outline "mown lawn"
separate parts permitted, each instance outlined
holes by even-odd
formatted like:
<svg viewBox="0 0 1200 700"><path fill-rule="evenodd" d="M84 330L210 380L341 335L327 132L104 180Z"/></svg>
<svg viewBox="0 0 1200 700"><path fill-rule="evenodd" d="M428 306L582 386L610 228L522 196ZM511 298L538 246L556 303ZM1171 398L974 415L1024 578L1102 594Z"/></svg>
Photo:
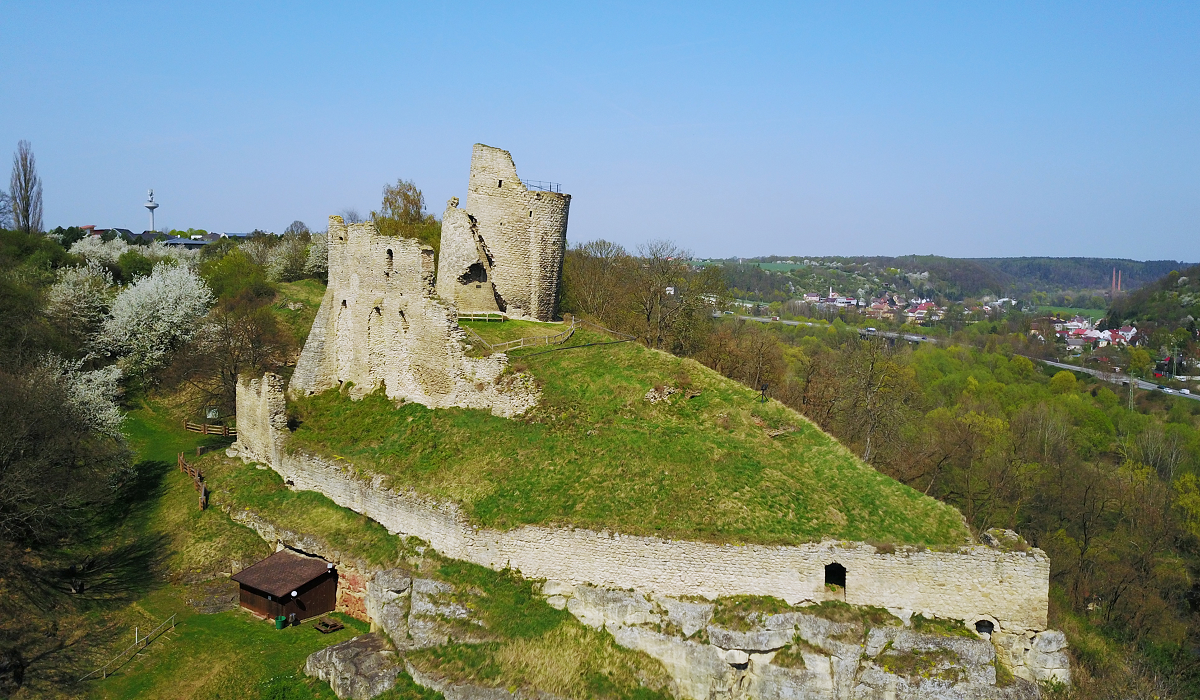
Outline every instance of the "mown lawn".
<svg viewBox="0 0 1200 700"><path fill-rule="evenodd" d="M236 699L256 698L301 699L331 699L335 697L327 684L308 680L301 671L307 656L317 650L368 631L366 624L340 614L335 615L347 628L328 635L322 635L309 624L276 630L271 622L258 619L241 610L212 614L196 614L168 588L139 603L157 619L166 619L173 613L177 614L175 631L152 642L139 657L106 679L86 681L90 697L109 699L141 698Z"/></svg>
<svg viewBox="0 0 1200 700"><path fill-rule="evenodd" d="M552 524L616 530L622 533L733 542L789 544L830 538L918 544L959 544L969 536L958 512L873 470L801 416L774 401L760 404L758 394L695 363L631 343L584 346L613 339L581 328L564 349L529 348L511 353L513 367L528 368L544 389L542 404L521 420L506 420L475 410L431 410L411 403L398 408L380 393L355 402L334 391L300 400L290 407L299 421L292 446L347 458L359 469L388 475L392 486L407 486L458 502L479 525L506 529L525 524ZM643 397L655 386L672 386L700 392L691 399L680 393L654 405Z"/></svg>
<svg viewBox="0 0 1200 700"><path fill-rule="evenodd" d="M307 624L278 631L271 624L240 610L200 615L186 602L226 576L269 555L274 548L249 529L234 522L220 508L220 491L214 495L214 506L200 512L191 480L175 468L176 455L181 452L204 469L210 488L233 487L254 497L245 500L269 513L271 504L321 518L318 534L344 539L344 544L371 560L379 547L390 547L392 562L403 543L374 523L308 492L281 499L277 492L288 493L275 474L230 461L219 451L195 458L196 445L229 443L228 439L189 433L154 403L145 403L130 413L124 426L128 441L139 457L137 469L143 493L130 507L114 536L121 540L136 539L151 544L160 555L154 565L157 581L145 594L124 607L93 616L91 623L116 631L116 637L87 654L95 668L132 642L135 625L141 635L176 614L175 630L150 644L140 655L104 679L89 680L72 689L64 689L65 696L85 695L94 698L153 698L299 700L333 700L329 685L306 678L301 670L309 653L367 631L367 624L336 614L347 629L324 636ZM441 697L416 686L405 675L398 689L380 697L384 700L415 700ZM293 525L305 526L304 518L291 520Z"/></svg>
<svg viewBox="0 0 1200 700"><path fill-rule="evenodd" d="M560 333L567 329L567 325L559 323L542 323L533 321L509 320L500 322L494 321L489 322L460 320L459 326L473 330L490 343L494 344L529 337L539 337L555 335Z"/></svg>

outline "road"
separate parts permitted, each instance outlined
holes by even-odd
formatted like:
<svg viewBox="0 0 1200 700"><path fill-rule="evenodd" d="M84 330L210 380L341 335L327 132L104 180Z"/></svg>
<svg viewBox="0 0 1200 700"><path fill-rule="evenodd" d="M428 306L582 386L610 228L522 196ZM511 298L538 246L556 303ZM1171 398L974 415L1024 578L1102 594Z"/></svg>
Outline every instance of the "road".
<svg viewBox="0 0 1200 700"><path fill-rule="evenodd" d="M1129 381L1129 377L1123 374L1106 372L1096 369L1086 368L1059 362L1034 358L1026 358L1035 361L1039 361L1050 366L1088 374L1110 383L1124 384ZM1183 394L1175 390L1168 389L1164 390L1154 383L1139 379L1135 379L1135 386L1141 390L1162 391L1169 394L1193 400L1200 400L1200 395L1194 394Z"/></svg>
<svg viewBox="0 0 1200 700"><path fill-rule="evenodd" d="M1088 374L1110 383L1123 384L1129 381L1128 376L1059 362L1029 357L1031 361L1042 362L1050 366ZM859 335L892 338L917 343L937 343L937 340L923 335L885 331L872 331L862 328L858 328ZM1135 378L1135 387L1145 390L1157 391L1184 398L1200 401L1200 394L1185 394L1169 389L1160 389L1158 384ZM829 325L819 323L784 320L775 320L770 317L760 317L737 315L739 319L764 323L779 323L783 325L821 327Z"/></svg>
<svg viewBox="0 0 1200 700"><path fill-rule="evenodd" d="M936 340L923 335L883 331L873 331L863 328L858 328L859 335L865 335L898 339L919 343L926 342L936 344ZM739 315L735 317L744 320L755 321L763 323L778 323L785 325L797 326L802 325L813 327L827 327L829 324L783 320L775 320L770 317L759 317ZM717 313L713 317L720 317Z"/></svg>

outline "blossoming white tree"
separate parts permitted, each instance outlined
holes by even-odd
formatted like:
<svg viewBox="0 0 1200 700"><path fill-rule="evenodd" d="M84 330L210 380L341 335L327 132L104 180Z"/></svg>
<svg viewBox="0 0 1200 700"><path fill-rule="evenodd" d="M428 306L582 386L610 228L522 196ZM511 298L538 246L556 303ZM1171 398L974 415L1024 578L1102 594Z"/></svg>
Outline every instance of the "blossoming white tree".
<svg viewBox="0 0 1200 700"><path fill-rule="evenodd" d="M47 355L42 361L39 371L43 374L42 379L60 384L65 391L72 415L89 429L118 441L125 440L120 428L125 417L116 402L120 389L121 369L115 365L92 371L81 371L82 362L69 360L53 355Z"/></svg>
<svg viewBox="0 0 1200 700"><path fill-rule="evenodd" d="M193 336L200 320L208 311L214 300L211 290L196 272L185 266L160 263L149 276L140 279L120 292L115 298L100 339L100 345L109 352L120 356L120 364L127 373L142 375L163 363L170 353Z"/></svg>
<svg viewBox="0 0 1200 700"><path fill-rule="evenodd" d="M88 260L84 266L62 268L59 272L57 281L50 287L47 298L47 312L49 316L83 339L91 338L101 328L114 294L112 273L97 261Z"/></svg>

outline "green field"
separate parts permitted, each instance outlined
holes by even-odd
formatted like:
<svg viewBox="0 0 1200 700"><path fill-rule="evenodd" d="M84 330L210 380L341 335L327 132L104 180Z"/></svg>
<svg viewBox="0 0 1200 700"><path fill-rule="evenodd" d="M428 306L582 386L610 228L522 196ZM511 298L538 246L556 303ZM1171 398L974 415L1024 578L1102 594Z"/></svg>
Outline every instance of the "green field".
<svg viewBox="0 0 1200 700"><path fill-rule="evenodd" d="M430 410L413 403L398 408L380 392L356 402L334 391L299 400L289 407L299 421L293 446L345 458L361 470L386 475L393 487L410 487L460 504L479 525L500 528L542 524L617 530L622 533L727 542L792 544L829 538L917 544L961 544L969 535L958 512L873 470L799 414L774 401L760 404L756 393L696 363L630 343L578 347L612 340L608 336L580 329L565 349L529 348L511 353L512 366L529 370L544 389L541 405L520 420L506 420L478 410ZM667 402L652 404L643 398L654 386L686 387L695 397L676 394ZM498 334L506 324L489 324Z"/></svg>
<svg viewBox="0 0 1200 700"><path fill-rule="evenodd" d="M1107 310L1072 307L1046 306L1039 306L1038 311L1044 313L1054 313L1068 319L1076 315L1078 315L1095 320L1099 320L1107 315Z"/></svg>

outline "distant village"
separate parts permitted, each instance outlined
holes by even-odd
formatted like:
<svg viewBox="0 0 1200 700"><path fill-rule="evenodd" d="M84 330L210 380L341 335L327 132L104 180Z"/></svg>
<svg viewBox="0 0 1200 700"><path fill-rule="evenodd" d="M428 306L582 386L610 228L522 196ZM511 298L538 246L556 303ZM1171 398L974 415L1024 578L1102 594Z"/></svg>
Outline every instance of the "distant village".
<svg viewBox="0 0 1200 700"><path fill-rule="evenodd" d="M145 244L158 240L164 245L177 248L196 249L224 238L245 239L264 232L259 231L239 233L229 232L183 232L187 235L177 235L181 232L174 232L172 236L162 231L146 230L138 234L127 228L99 228L94 225L85 225L79 227L87 237L109 240L119 237L130 243Z"/></svg>

